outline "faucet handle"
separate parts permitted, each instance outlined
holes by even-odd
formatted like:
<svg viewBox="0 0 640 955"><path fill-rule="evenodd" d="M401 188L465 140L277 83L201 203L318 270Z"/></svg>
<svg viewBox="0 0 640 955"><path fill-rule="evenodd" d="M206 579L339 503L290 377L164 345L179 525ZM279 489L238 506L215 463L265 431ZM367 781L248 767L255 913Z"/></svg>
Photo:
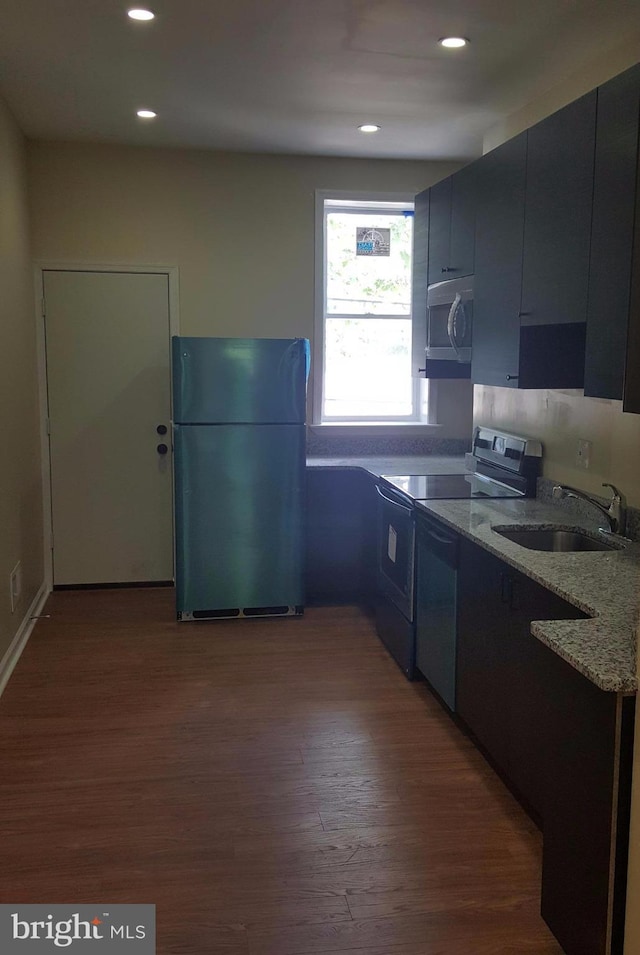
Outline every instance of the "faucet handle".
<svg viewBox="0 0 640 955"><path fill-rule="evenodd" d="M626 506L626 498L624 494L614 485L610 483L603 482L602 486L610 488L612 490L614 499L617 498L620 503L624 506Z"/></svg>

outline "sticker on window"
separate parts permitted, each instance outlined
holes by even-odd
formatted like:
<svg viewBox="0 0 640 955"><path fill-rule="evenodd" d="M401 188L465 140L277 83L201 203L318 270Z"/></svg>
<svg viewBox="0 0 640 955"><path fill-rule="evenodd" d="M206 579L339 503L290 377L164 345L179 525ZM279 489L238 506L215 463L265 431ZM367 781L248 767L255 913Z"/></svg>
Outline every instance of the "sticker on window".
<svg viewBox="0 0 640 955"><path fill-rule="evenodd" d="M390 256L390 228L356 227L356 256Z"/></svg>
<svg viewBox="0 0 640 955"><path fill-rule="evenodd" d="M391 561L395 563L396 561L397 537L397 533L393 527L389 524L388 531L388 556Z"/></svg>

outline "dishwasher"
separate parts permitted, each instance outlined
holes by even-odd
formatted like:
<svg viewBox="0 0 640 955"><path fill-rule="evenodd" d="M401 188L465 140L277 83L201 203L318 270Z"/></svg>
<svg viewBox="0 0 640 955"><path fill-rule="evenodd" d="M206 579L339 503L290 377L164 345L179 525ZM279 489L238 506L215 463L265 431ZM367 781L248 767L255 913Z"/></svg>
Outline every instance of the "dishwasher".
<svg viewBox="0 0 640 955"><path fill-rule="evenodd" d="M416 522L417 587L415 624L416 630L416 667L427 680L451 711L455 712L456 636L456 588L459 539L457 535L418 512Z"/></svg>
<svg viewBox="0 0 640 955"><path fill-rule="evenodd" d="M380 476L377 486L377 590L375 610L377 632L382 642L408 679L414 679L416 666L416 605L417 575L416 525L418 516L429 520L423 507L430 501L531 497L535 496L536 480L540 472L542 449L539 441L478 426L474 429L472 453L468 455L464 473L385 474ZM437 572L440 590L444 587L446 555L455 553L456 547L442 545L436 552L433 536L426 538L433 552L423 552L423 564ZM455 577L455 567L448 566L449 601ZM444 538L450 537L443 526L432 519L437 534ZM424 665L418 668L422 674L428 667L423 649L420 654ZM429 605L428 614L435 619L436 607ZM435 600L435 588L424 595ZM422 580L432 573L418 575Z"/></svg>

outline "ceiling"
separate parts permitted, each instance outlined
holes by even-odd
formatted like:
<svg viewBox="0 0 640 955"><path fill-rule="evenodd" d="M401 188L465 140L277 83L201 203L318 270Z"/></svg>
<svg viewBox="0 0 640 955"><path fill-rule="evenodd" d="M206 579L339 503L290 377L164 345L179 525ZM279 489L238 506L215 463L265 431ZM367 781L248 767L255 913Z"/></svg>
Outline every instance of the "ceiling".
<svg viewBox="0 0 640 955"><path fill-rule="evenodd" d="M151 0L147 3L115 0L0 0L0 90L27 136L37 139L73 140L320 155L430 159L474 157L482 152L482 136L493 124L615 48L637 36L640 51L640 2L636 0ZM157 15L151 23L135 23L126 16L127 6L148 5ZM441 36L468 36L471 45L460 51L446 51L436 43ZM134 115L141 106L157 110L157 120L143 122ZM355 128L370 121L383 127L377 134L364 135Z"/></svg>

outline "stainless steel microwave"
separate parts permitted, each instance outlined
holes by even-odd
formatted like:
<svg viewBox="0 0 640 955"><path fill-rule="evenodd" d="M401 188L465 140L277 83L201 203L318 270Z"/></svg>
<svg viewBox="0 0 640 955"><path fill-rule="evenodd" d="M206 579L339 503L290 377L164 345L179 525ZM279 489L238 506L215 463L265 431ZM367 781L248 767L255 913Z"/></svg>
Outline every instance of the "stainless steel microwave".
<svg viewBox="0 0 640 955"><path fill-rule="evenodd" d="M427 336L426 355L427 359L449 360L470 364L472 345L473 301L473 287L474 277L473 275L432 284L427 291Z"/></svg>

